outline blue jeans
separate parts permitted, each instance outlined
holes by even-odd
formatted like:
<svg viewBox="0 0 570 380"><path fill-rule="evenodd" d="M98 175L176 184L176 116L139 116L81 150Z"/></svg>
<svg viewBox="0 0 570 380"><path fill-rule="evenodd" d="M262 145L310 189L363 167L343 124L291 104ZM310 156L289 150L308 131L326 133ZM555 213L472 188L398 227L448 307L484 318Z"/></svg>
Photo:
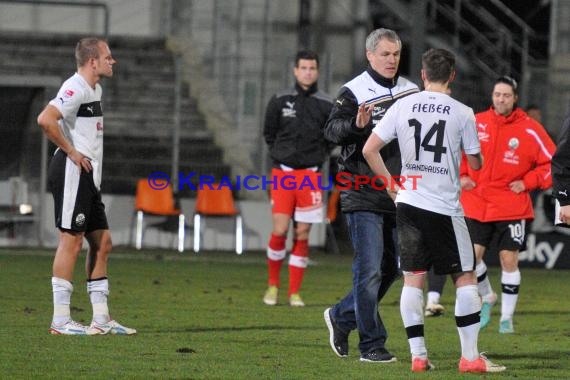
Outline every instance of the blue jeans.
<svg viewBox="0 0 570 380"><path fill-rule="evenodd" d="M351 330L358 329L360 341L359 348L362 355L366 354L380 348L384 348L387 337L387 332L378 311L379 303L391 285L399 276L397 238L395 224L395 216L362 211L345 213L352 244L354 251L352 270L353 276L353 286L350 292L337 304L331 310L333 320L342 331L348 334Z"/></svg>

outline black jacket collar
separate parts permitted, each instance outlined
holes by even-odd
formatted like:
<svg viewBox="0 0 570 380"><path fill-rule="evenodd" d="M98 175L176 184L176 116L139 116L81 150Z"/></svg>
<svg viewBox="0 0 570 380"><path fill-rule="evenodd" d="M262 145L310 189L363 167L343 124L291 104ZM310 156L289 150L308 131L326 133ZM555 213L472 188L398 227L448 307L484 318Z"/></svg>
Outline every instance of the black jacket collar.
<svg viewBox="0 0 570 380"><path fill-rule="evenodd" d="M384 87L391 89L391 88L395 87L399 76L398 72L391 80L385 77L384 77L377 72L369 65L368 66L366 70L367 72L376 82Z"/></svg>
<svg viewBox="0 0 570 380"><path fill-rule="evenodd" d="M295 88L297 92L301 95L308 96L313 94L317 92L318 91L318 87L317 82L316 82L306 90L305 90L300 86L298 82L295 83Z"/></svg>

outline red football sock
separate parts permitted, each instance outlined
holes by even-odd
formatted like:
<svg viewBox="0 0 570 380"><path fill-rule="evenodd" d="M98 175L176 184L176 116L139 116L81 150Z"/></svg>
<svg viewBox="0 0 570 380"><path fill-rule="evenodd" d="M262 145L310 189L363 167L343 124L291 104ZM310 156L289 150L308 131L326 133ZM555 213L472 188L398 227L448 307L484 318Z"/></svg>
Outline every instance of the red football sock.
<svg viewBox="0 0 570 380"><path fill-rule="evenodd" d="M292 251L289 261L289 288L288 297L292 294L299 293L303 279L306 267L307 267L309 250L308 247L308 240L297 240L294 245Z"/></svg>
<svg viewBox="0 0 570 380"><path fill-rule="evenodd" d="M268 275L269 277L268 282L269 286L280 286L280 272L284 259L286 255L285 244L286 240L286 236L279 236L272 234L271 235L268 245L267 253Z"/></svg>

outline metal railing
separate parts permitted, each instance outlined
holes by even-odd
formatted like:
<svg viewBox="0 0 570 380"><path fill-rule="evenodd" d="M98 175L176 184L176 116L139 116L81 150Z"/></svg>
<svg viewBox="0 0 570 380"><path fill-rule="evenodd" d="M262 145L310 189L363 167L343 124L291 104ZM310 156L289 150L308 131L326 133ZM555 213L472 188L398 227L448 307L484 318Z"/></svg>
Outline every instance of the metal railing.
<svg viewBox="0 0 570 380"><path fill-rule="evenodd" d="M500 1L496 0L487 0L519 28L521 32L519 37L519 33L507 33L509 46L508 47L519 61L517 70L514 69L514 62L511 62L511 70L518 74L521 84L521 89L520 98L526 100L528 92L530 77L529 66L537 61L531 55L529 47L529 42L531 38L538 38L537 33L522 19ZM485 22L490 29L502 24L499 21L483 8L477 8L469 1L462 2L473 12L483 12L483 17L479 20ZM503 34L500 30L497 32Z"/></svg>

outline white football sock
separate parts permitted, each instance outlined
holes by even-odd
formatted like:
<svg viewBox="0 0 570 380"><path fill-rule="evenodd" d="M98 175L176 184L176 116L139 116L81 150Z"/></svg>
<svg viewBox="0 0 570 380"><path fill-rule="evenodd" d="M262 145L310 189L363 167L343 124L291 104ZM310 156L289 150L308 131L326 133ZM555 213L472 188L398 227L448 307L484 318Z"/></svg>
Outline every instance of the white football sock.
<svg viewBox="0 0 570 380"><path fill-rule="evenodd" d="M476 267L476 272L478 283L478 292L481 297L486 301L485 297L492 295L493 291L489 278L487 274L487 268L485 263L482 260Z"/></svg>
<svg viewBox="0 0 570 380"><path fill-rule="evenodd" d="M89 280L87 282L87 290L92 304L93 310L93 321L102 324L108 322L110 319L107 302L107 298L109 293L109 284L107 278L101 278L103 279Z"/></svg>
<svg viewBox="0 0 570 380"><path fill-rule="evenodd" d="M423 294L422 289L404 285L402 289L400 304L400 309L402 318L407 335L411 353L413 357L418 357L427 358L427 350L425 345L424 332Z"/></svg>
<svg viewBox="0 0 570 380"><path fill-rule="evenodd" d="M64 279L56 277L52 277L52 286L54 310L53 315L53 325L60 326L71 320L70 311L70 305L71 295L73 291L73 287L72 283Z"/></svg>
<svg viewBox="0 0 570 380"><path fill-rule="evenodd" d="M440 302L440 296L441 296L439 292L431 291L430 290L427 294L427 304L439 304Z"/></svg>
<svg viewBox="0 0 570 380"><path fill-rule="evenodd" d="M477 345L478 341L478 335L480 328L480 322L479 315L481 308L481 303L476 285L468 285L456 289L456 297L455 312L456 322L461 344L462 356L467 360L472 361L478 358L479 354Z"/></svg>
<svg viewBox="0 0 570 380"><path fill-rule="evenodd" d="M514 313L518 299L519 288L521 281L521 274L519 270L515 272L502 272L501 282L502 286L501 311L501 321L513 318Z"/></svg>

